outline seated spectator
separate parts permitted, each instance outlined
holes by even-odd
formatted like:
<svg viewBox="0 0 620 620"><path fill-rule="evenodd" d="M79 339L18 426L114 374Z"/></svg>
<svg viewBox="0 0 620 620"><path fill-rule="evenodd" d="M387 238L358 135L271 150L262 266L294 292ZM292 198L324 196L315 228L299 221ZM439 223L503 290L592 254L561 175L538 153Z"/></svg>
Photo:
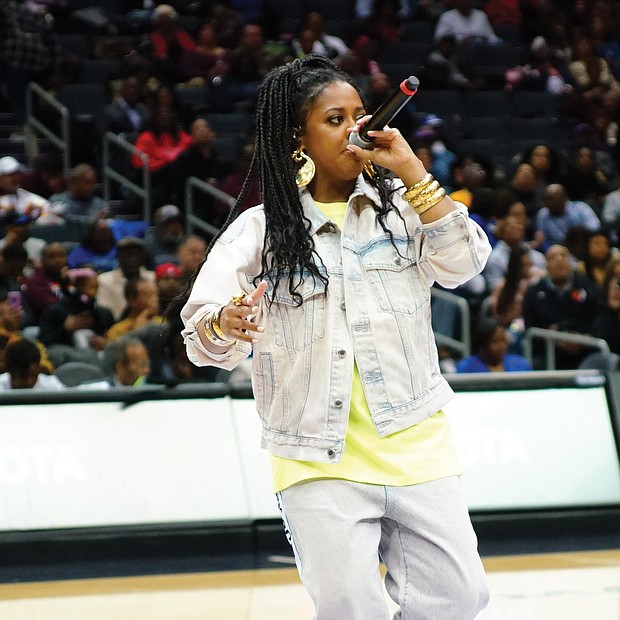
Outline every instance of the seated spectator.
<svg viewBox="0 0 620 620"><path fill-rule="evenodd" d="M28 256L24 247L19 244L11 244L0 249L0 294L4 294L10 291L19 291L21 288L21 282L24 276L24 270L28 261Z"/></svg>
<svg viewBox="0 0 620 620"><path fill-rule="evenodd" d="M506 372L532 371L532 365L521 355L508 353L508 336L503 326L495 319L486 318L478 326L475 336L474 354L459 361L456 367L457 373Z"/></svg>
<svg viewBox="0 0 620 620"><path fill-rule="evenodd" d="M612 353L620 354L620 258L616 257L610 262L602 284L603 296L603 308L597 314L592 324L591 331L591 335L595 337L604 339L608 344Z"/></svg>
<svg viewBox="0 0 620 620"><path fill-rule="evenodd" d="M136 149L148 156L148 167L151 172L151 178L155 202L161 203L170 197L172 189L172 179L173 169L171 165L192 143L192 137L180 127L174 119L170 108L164 107L156 109L150 128L142 132L138 137L135 144ZM139 170L143 167L142 161L135 153L131 159L133 166Z"/></svg>
<svg viewBox="0 0 620 620"><path fill-rule="evenodd" d="M531 42L529 60L526 64L513 67L506 70L505 74L506 84L504 89L508 91L517 90L522 90L548 92L558 95L563 94L569 94L573 92L573 86L568 82L569 76L568 71L564 68L563 63L554 56L544 37L538 36Z"/></svg>
<svg viewBox="0 0 620 620"><path fill-rule="evenodd" d="M11 211L5 215L3 223L4 232L4 236L0 241L0 249L9 245L21 245L26 250L28 258L28 263L27 270L38 267L41 263L41 259L43 248L47 245L44 240L30 236L31 229L33 221L30 216L23 214L20 215L17 211Z"/></svg>
<svg viewBox="0 0 620 620"><path fill-rule="evenodd" d="M588 234L585 246L585 251L583 260L579 261L576 266L576 271L584 275L599 286L603 287L609 266L614 257L618 255L618 248L612 248L610 242L609 236L600 230L591 232Z"/></svg>
<svg viewBox="0 0 620 620"><path fill-rule="evenodd" d="M159 301L155 282L136 277L128 280L124 288L124 293L127 309L126 316L111 327L107 334L109 342L113 342L123 336L150 323L157 325L161 325L164 319L159 313Z"/></svg>
<svg viewBox="0 0 620 620"><path fill-rule="evenodd" d="M67 278L68 267L67 262L67 253L65 248L59 241L48 244L43 250L41 264L32 275L25 278L22 285L22 292L27 308L26 325L38 325L43 310L63 298L65 289L68 283Z"/></svg>
<svg viewBox="0 0 620 620"><path fill-rule="evenodd" d="M492 26L499 25L507 25L520 26L522 19L519 4L519 0L487 0L484 4L484 11L488 17Z"/></svg>
<svg viewBox="0 0 620 620"><path fill-rule="evenodd" d="M182 282L185 287L204 259L207 247L206 242L202 238L195 235L189 235L179 246L177 253L178 263L182 273Z"/></svg>
<svg viewBox="0 0 620 620"><path fill-rule="evenodd" d="M591 231L600 229L600 220L590 206L586 202L575 200L569 200L565 187L559 184L550 184L543 194L544 207L539 210L536 217L536 231L543 235L546 247L556 244L561 244L565 243L568 230L574 227L580 226Z"/></svg>
<svg viewBox="0 0 620 620"><path fill-rule="evenodd" d="M520 202L525 206L527 217L527 228L526 233L529 239L534 236L536 215L543 205L542 198L536 190L537 184L537 178L536 173L531 164L525 163L521 163L517 168L510 182L510 188Z"/></svg>
<svg viewBox="0 0 620 620"><path fill-rule="evenodd" d="M104 199L96 195L97 177L95 169L89 164L82 163L78 165L70 171L67 178L68 186L65 192L51 196L49 201L51 211L68 223L74 225L78 234L83 234L93 220L110 216L110 208Z"/></svg>
<svg viewBox="0 0 620 620"><path fill-rule="evenodd" d="M150 375L151 367L151 363L148 351L144 344L138 338L124 338L115 349L114 372L109 380L109 384L113 387L139 387L145 383Z"/></svg>
<svg viewBox="0 0 620 620"><path fill-rule="evenodd" d="M609 192L609 181L598 164L594 151L586 146L581 146L571 152L567 165L567 172L563 183L571 200L585 201L596 213L600 213L604 196Z"/></svg>
<svg viewBox="0 0 620 620"><path fill-rule="evenodd" d="M115 321L109 309L99 307L96 301L98 284L97 275L92 269L83 268L68 271L69 282L63 299L46 307L41 315L39 337L41 341L47 348L50 357L57 367L67 361L82 361L98 364L97 353L103 350L106 344L106 334ZM73 350L67 354L72 359L65 359L67 348ZM75 352L75 357L70 353Z"/></svg>
<svg viewBox="0 0 620 620"><path fill-rule="evenodd" d="M436 25L434 33L434 40L438 41L446 35L450 35L454 36L458 44L462 43L469 40L480 40L493 43L499 41L491 25L487 16L482 10L474 8L475 4L475 0L455 0L453 4L454 8L443 13L439 18Z"/></svg>
<svg viewBox="0 0 620 620"><path fill-rule="evenodd" d="M4 371L0 376L0 390L23 389L31 389L44 391L51 390L61 390L65 387L58 378L53 375L43 373L41 367L41 357L39 349L36 344L26 339L20 339L8 344L4 353Z"/></svg>
<svg viewBox="0 0 620 620"><path fill-rule="evenodd" d="M403 16L409 14L409 6L405 8L400 0L375 0L372 6L372 10L367 19L365 19L363 26L364 31L370 38L379 43L392 43L402 40L404 32Z"/></svg>
<svg viewBox="0 0 620 620"><path fill-rule="evenodd" d="M154 10L153 30L149 35L153 56L157 63L157 72L168 77L175 83L183 80L180 71L181 57L183 50L194 50L195 42L189 33L178 27L176 10L170 4L160 4Z"/></svg>
<svg viewBox="0 0 620 620"><path fill-rule="evenodd" d="M182 51L180 63L182 76L192 85L200 85L227 74L230 68L229 61L230 51L221 46L218 41L218 34L211 20L201 24L197 34L195 48Z"/></svg>
<svg viewBox="0 0 620 620"><path fill-rule="evenodd" d="M450 197L454 200L462 203L469 208L472 204L474 192L483 187L487 186L488 181L486 173L482 165L476 162L468 162L463 166L462 173L462 187L450 193Z"/></svg>
<svg viewBox="0 0 620 620"><path fill-rule="evenodd" d="M179 267L173 263L162 263L155 268L155 276L160 308L158 313L164 317L169 304L182 293L183 289L181 282L182 273Z"/></svg>
<svg viewBox="0 0 620 620"><path fill-rule="evenodd" d="M437 41L435 48L427 57L425 62L426 76L429 87L437 89L482 89L485 85L484 79L474 71L474 69L463 61L458 55L455 36L451 34L446 34Z"/></svg>
<svg viewBox="0 0 620 620"><path fill-rule="evenodd" d="M323 15L317 11L310 11L304 16L302 29L309 29L315 33L315 43L313 51L325 56L338 63L349 51L345 42L340 38L336 36L325 33L325 20Z"/></svg>
<svg viewBox="0 0 620 620"><path fill-rule="evenodd" d="M191 125L191 144L177 158L173 165L174 197L176 204L185 205L186 193L186 182L192 176L202 181L216 186L224 177L232 172L233 168L232 162L219 155L214 143L216 135L208 121L200 117L195 119ZM210 208L214 200L209 196L202 193L201 198L196 207L196 215L214 224ZM219 228L223 222L215 225Z"/></svg>
<svg viewBox="0 0 620 620"><path fill-rule="evenodd" d="M117 267L118 263L116 255L115 239L112 230L108 221L104 219L98 219L91 223L84 235L79 245L72 250L68 256L68 266L72 269L85 266L92 268L99 273L112 270Z"/></svg>
<svg viewBox="0 0 620 620"><path fill-rule="evenodd" d="M20 185L22 189L48 199L51 195L63 192L66 188L66 179L64 173L64 167L61 153L57 151L53 151L39 156L35 161L33 168L22 172Z"/></svg>
<svg viewBox="0 0 620 620"><path fill-rule="evenodd" d="M538 251L530 247L525 238L526 227L524 219L508 214L497 221L495 233L498 239L482 272L487 284L488 291L493 291L501 280L506 276L511 252L514 248L521 247L527 254L533 267L542 272L546 272L546 261L544 256Z"/></svg>
<svg viewBox="0 0 620 620"><path fill-rule="evenodd" d="M592 40L585 36L577 35L573 44L573 60L569 65L569 69L577 88L577 97L575 101L575 115L585 122L591 123L597 112L604 109L613 115L617 111L620 100L620 84L612 74L605 60L596 55Z"/></svg>
<svg viewBox="0 0 620 620"><path fill-rule="evenodd" d="M116 253L118 264L117 268L98 274L98 283L97 302L101 307L106 308L112 313L115 321L119 321L126 309L126 300L124 294L124 286L129 279L137 277L154 282L154 273L146 268L146 259L145 244L143 240L136 237L127 236L120 239L116 244Z"/></svg>
<svg viewBox="0 0 620 620"><path fill-rule="evenodd" d="M505 329L509 338L509 352L523 354L522 342L525 332L522 307L523 298L527 289L545 275L545 271L532 265L530 252L527 246L518 245L511 248L505 276L498 281L489 298L488 315L498 321Z"/></svg>
<svg viewBox="0 0 620 620"><path fill-rule="evenodd" d="M222 110L230 111L230 101L237 107L249 111L254 109L258 86L270 70L282 62L282 56L265 45L263 30L258 24L246 24L243 29L239 45L231 52L230 72L221 84L225 86L227 104Z"/></svg>
<svg viewBox="0 0 620 620"><path fill-rule="evenodd" d="M108 131L134 143L140 133L146 129L150 121L150 112L147 106L142 102L141 83L138 77L134 75L130 75L122 79L117 99L104 107L100 118L100 131L101 135Z"/></svg>
<svg viewBox="0 0 620 620"><path fill-rule="evenodd" d="M147 256L147 260L151 266L156 266L162 263L178 263L177 251L184 237L183 218L180 210L174 205L170 204L158 208L153 215L153 226L146 230L144 239Z"/></svg>
<svg viewBox="0 0 620 620"><path fill-rule="evenodd" d="M57 223L58 219L48 212L50 203L44 198L25 190L21 186L21 174L25 168L12 156L0 157L0 217L4 217L10 212L15 212L19 215L29 216L33 220L38 220L42 223Z"/></svg>
<svg viewBox="0 0 620 620"><path fill-rule="evenodd" d="M523 151L519 158L518 164L529 164L533 169L536 175L536 191L541 198L548 185L552 183L560 183L563 176L562 163L561 156L556 150L545 144L539 143L534 144Z"/></svg>
<svg viewBox="0 0 620 620"><path fill-rule="evenodd" d="M597 312L601 297L600 287L572 269L570 253L566 247L557 244L552 246L546 251L547 275L538 282L528 288L523 299L523 314L526 330L533 327L558 331L586 334L591 333L591 326ZM558 342L556 346L556 367L560 369L575 369L583 358L586 352L580 345ZM534 367L539 370L544 365L542 344L538 340L534 345Z"/></svg>

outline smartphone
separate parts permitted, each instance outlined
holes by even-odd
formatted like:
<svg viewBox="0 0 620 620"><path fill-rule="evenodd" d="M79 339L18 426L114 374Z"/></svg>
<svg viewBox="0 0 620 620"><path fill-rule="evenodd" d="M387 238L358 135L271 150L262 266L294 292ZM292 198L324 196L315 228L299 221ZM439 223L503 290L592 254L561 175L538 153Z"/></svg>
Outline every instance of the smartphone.
<svg viewBox="0 0 620 620"><path fill-rule="evenodd" d="M22 309L21 292L19 291L9 291L7 294L7 299L8 305L11 309L18 310Z"/></svg>

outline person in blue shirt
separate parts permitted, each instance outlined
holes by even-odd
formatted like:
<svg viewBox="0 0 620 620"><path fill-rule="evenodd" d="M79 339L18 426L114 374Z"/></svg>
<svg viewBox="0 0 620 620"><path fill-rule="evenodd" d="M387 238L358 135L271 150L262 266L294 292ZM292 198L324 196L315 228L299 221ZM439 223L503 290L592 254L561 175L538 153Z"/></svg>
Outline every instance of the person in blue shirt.
<svg viewBox="0 0 620 620"><path fill-rule="evenodd" d="M459 361L456 368L457 373L506 372L531 371L532 367L526 358L520 355L507 353L508 349L508 335L504 327L496 320L491 317L480 322L476 332L475 353Z"/></svg>

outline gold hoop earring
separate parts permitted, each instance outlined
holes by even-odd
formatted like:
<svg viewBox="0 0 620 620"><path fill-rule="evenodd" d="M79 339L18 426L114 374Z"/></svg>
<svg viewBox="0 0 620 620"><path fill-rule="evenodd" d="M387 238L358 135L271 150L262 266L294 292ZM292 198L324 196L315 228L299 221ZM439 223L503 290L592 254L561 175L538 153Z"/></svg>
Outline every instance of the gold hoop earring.
<svg viewBox="0 0 620 620"><path fill-rule="evenodd" d="M302 164L296 174L295 181L298 187L303 187L309 184L315 175L316 169L314 162L302 149L301 147L298 147L291 156L293 160L298 164Z"/></svg>

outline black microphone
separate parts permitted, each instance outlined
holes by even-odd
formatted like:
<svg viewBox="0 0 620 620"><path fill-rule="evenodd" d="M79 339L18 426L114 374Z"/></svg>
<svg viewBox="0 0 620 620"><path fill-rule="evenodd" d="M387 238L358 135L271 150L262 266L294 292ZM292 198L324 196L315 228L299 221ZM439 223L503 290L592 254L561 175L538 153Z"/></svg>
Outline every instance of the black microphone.
<svg viewBox="0 0 620 620"><path fill-rule="evenodd" d="M402 81L399 86L379 107L372 115L370 119L364 124L358 132L352 132L349 137L349 143L360 147L364 149L369 149L373 148L374 139L368 136L368 131L377 130L382 130L396 115L416 92L419 86L419 80L415 76L412 76Z"/></svg>

